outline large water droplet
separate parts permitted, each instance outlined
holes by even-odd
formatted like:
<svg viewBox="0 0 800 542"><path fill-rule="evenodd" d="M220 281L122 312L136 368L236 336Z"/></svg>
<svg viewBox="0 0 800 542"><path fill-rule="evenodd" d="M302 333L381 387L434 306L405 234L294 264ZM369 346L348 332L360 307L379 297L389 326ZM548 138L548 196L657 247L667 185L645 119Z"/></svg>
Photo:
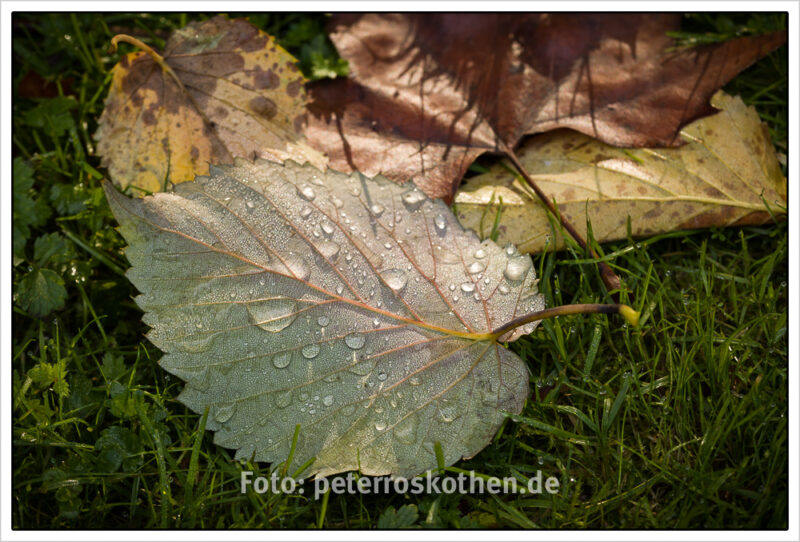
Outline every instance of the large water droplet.
<svg viewBox="0 0 800 542"><path fill-rule="evenodd" d="M281 392L275 395L275 403L278 408L284 408L288 406L291 402L292 398L292 393L289 389L289 391Z"/></svg>
<svg viewBox="0 0 800 542"><path fill-rule="evenodd" d="M459 414L456 408L449 406L444 407L440 407L439 412L441 420L446 423L449 423L456 419L459 415Z"/></svg>
<svg viewBox="0 0 800 542"><path fill-rule="evenodd" d="M386 429L386 423L383 421L379 421L375 423L375 427L377 431L382 431Z"/></svg>
<svg viewBox="0 0 800 542"><path fill-rule="evenodd" d="M303 347L301 351L303 356L308 359L313 359L319 354L320 350L320 346L315 343L311 343L313 344L308 344Z"/></svg>
<svg viewBox="0 0 800 542"><path fill-rule="evenodd" d="M207 352L211 348L213 341L217 334L204 334L196 336L190 336L181 342L181 349L190 353L200 353Z"/></svg>
<svg viewBox="0 0 800 542"><path fill-rule="evenodd" d="M280 332L292 323L297 317L295 300L286 298L279 298L262 301L249 303L247 309L252 323L256 325L263 330L275 333Z"/></svg>
<svg viewBox="0 0 800 542"><path fill-rule="evenodd" d="M371 359L366 359L354 365L354 366L349 369L350 372L359 376L365 376L371 373L375 366L377 360Z"/></svg>
<svg viewBox="0 0 800 542"><path fill-rule="evenodd" d="M312 201L316 196L316 194L312 187L306 184L298 186L297 189L299 196L308 201Z"/></svg>
<svg viewBox="0 0 800 542"><path fill-rule="evenodd" d="M322 328L328 325L330 321L328 317L324 315L321 315L317 320L318 326L319 324Z"/></svg>
<svg viewBox="0 0 800 542"><path fill-rule="evenodd" d="M407 285L407 275L402 269L390 269L380 274L388 286L395 292L400 292Z"/></svg>
<svg viewBox="0 0 800 542"><path fill-rule="evenodd" d="M333 395L326 395L322 400L322 401L325 406L329 407L334 403L334 399Z"/></svg>
<svg viewBox="0 0 800 542"><path fill-rule="evenodd" d="M406 207L410 211L414 211L419 208L426 199L424 193L416 188L414 188L406 192L401 195L401 198Z"/></svg>
<svg viewBox="0 0 800 542"><path fill-rule="evenodd" d="M340 251L340 247L336 242L326 240L321 243L318 247L319 251L323 257L332 262L336 261L338 257Z"/></svg>
<svg viewBox="0 0 800 542"><path fill-rule="evenodd" d="M417 417L415 414L411 414L409 417L402 421L394 428L393 432L396 439L403 444L414 444L416 439Z"/></svg>
<svg viewBox="0 0 800 542"><path fill-rule="evenodd" d="M483 248L479 248L473 253L473 257L477 259L481 259L485 258L487 254L485 250Z"/></svg>
<svg viewBox="0 0 800 542"><path fill-rule="evenodd" d="M272 360L273 365L277 368L285 368L290 364L292 355L291 352L282 352L275 355Z"/></svg>
<svg viewBox="0 0 800 542"><path fill-rule="evenodd" d="M473 274L474 274L482 272L485 268L485 266L482 262L478 261L475 261L468 265L468 271Z"/></svg>
<svg viewBox="0 0 800 542"><path fill-rule="evenodd" d="M447 220L444 214L440 213L434 218L434 223L437 233L444 234L447 228Z"/></svg>
<svg viewBox="0 0 800 542"><path fill-rule="evenodd" d="M305 220L309 218L309 217L312 213L312 208L308 206L304 206L300 211L300 217Z"/></svg>
<svg viewBox="0 0 800 542"><path fill-rule="evenodd" d="M508 262L504 271L504 275L508 280L517 281L522 280L531 267L531 260L529 256L519 255L511 258Z"/></svg>
<svg viewBox="0 0 800 542"><path fill-rule="evenodd" d="M374 203L370 208L370 209L372 213L376 218L381 216L385 210L384 206L379 203Z"/></svg>
<svg viewBox="0 0 800 542"><path fill-rule="evenodd" d="M290 253L284 262L290 271L298 280L305 281L310 277L310 268L302 257L296 254Z"/></svg>
<svg viewBox="0 0 800 542"><path fill-rule="evenodd" d="M214 418L218 423L224 423L231 419L236 409L236 403L229 403L218 406L215 411Z"/></svg>
<svg viewBox="0 0 800 542"><path fill-rule="evenodd" d="M331 223L327 221L326 221L321 224L321 229L324 234L329 237L332 236L335 231L335 229Z"/></svg>
<svg viewBox="0 0 800 542"><path fill-rule="evenodd" d="M365 344L366 339L364 335L359 333L353 333L346 335L344 340L346 345L353 350L357 350L362 348Z"/></svg>
<svg viewBox="0 0 800 542"><path fill-rule="evenodd" d="M473 292L475 288L475 287L474 283L470 282L463 282L460 287L463 292L468 293Z"/></svg>

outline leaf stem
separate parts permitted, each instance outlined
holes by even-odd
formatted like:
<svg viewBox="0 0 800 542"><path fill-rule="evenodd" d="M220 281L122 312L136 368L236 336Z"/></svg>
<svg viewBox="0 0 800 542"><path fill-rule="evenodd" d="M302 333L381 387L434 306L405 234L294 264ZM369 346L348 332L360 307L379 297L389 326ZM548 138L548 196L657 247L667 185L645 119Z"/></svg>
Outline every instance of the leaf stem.
<svg viewBox="0 0 800 542"><path fill-rule="evenodd" d="M597 259L599 256L594 249L590 247L580 234L565 217L562 216L548 196L540 189L524 168L515 154L512 149L505 147L504 152L516 169L545 205L552 214L557 217L562 225L582 248L591 254L592 257ZM607 263L600 261L597 262L601 275L601 277L607 288L612 291L621 289L621 283L619 278ZM619 295L615 293L611 295L615 301L619 301Z"/></svg>
<svg viewBox="0 0 800 542"><path fill-rule="evenodd" d="M627 305L621 304L572 304L553 307L544 310L531 313L510 321L492 332L491 335L495 341L508 332L518 327L532 322L554 317L567 315L596 313L613 314L619 314L625 318L628 323L634 326L638 325L639 317L640 313Z"/></svg>

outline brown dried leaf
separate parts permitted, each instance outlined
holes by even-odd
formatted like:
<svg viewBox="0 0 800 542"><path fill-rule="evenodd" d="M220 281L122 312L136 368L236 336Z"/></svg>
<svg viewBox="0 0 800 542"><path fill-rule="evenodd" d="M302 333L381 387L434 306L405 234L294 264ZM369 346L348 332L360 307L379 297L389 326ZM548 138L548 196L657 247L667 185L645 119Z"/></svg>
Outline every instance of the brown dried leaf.
<svg viewBox="0 0 800 542"><path fill-rule="evenodd" d="M676 145L679 128L697 117L714 112L707 102L713 93L745 67L785 41L785 32L670 53L671 40L664 33L678 28L678 14L481 14L379 14L338 16L332 38L342 56L350 62L351 79L324 83L312 87L311 115L306 133L311 144L329 155L331 168L360 171L369 176L382 173L399 182L411 178L432 197L451 198L469 164L484 151L509 152L523 135L566 126L618 146L653 146Z"/></svg>
<svg viewBox="0 0 800 542"><path fill-rule="evenodd" d="M114 67L111 87L97 131L97 150L115 183L123 188L130 185L151 192L163 191L166 186L194 179L195 175L208 173L208 163L232 163L234 157L261 157L279 161L291 158L301 163L307 161L324 168L324 157L306 145L301 138L305 115L304 79L295 65L295 59L266 34L244 20L231 20L219 16L203 22L191 24L175 32L167 41L163 57L180 84L146 52L129 53Z"/></svg>
<svg viewBox="0 0 800 542"><path fill-rule="evenodd" d="M711 104L722 109L719 113L694 122L680 132L689 143L677 149L618 149L572 131L561 130L531 138L518 153L521 162L541 189L557 203L560 211L585 236L588 217L595 238L601 242L627 237L627 223L629 216L633 236L648 236L679 229L764 223L785 212L787 188L766 128L753 108L746 106L741 100L719 92ZM500 165L488 173L469 179L456 194L457 215L463 225L487 237L503 198L498 242L515 242L523 252L538 252L548 248L563 248L563 238L550 239L550 222L542 205L526 186Z"/></svg>

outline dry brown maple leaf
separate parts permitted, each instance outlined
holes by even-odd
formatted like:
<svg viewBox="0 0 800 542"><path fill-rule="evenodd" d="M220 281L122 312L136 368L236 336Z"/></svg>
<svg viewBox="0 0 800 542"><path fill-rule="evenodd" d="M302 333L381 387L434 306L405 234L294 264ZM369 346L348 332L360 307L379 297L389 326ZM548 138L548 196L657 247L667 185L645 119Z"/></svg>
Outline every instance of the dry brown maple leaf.
<svg viewBox="0 0 800 542"><path fill-rule="evenodd" d="M677 145L679 128L698 117L714 112L707 102L712 94L741 70L785 41L785 32L746 38L687 50L668 51L672 43L666 32L678 29L678 14L354 14L336 17L331 38L350 66L351 79L313 85L309 124L305 132L311 145L329 154L331 168L360 171L369 176L381 173L397 181L412 179L429 195L450 200L468 165L485 151L509 153L523 135L566 126L616 146L652 146Z"/></svg>
<svg viewBox="0 0 800 542"><path fill-rule="evenodd" d="M693 122L680 132L689 143L676 149L618 149L569 130L561 130L533 137L518 151L520 162L543 191L558 204L559 211L585 235L587 218L591 221L593 236L600 242L626 238L629 219L632 236L648 236L680 229L764 223L785 212L787 188L767 129L752 107L747 107L741 100L719 92L711 104L722 109L719 113ZM456 194L457 217L464 226L486 237L493 227L495 216L502 204L498 243L515 243L524 253L563 248L563 237L551 238L550 220L538 199L501 164L486 173L469 179Z"/></svg>
<svg viewBox="0 0 800 542"><path fill-rule="evenodd" d="M324 168L325 158L302 142L301 135L305 118L305 81L295 64L295 59L268 36L246 21L218 16L206 21L192 24L173 33L166 43L163 57L140 42L145 51L127 54L114 68L111 86L97 132L97 150L115 183L123 188L130 185L149 192L163 191L166 186L194 179L195 175L208 173L208 163L232 163L234 157L261 157L279 161L291 158L301 162L307 161ZM136 41L126 35L121 41Z"/></svg>

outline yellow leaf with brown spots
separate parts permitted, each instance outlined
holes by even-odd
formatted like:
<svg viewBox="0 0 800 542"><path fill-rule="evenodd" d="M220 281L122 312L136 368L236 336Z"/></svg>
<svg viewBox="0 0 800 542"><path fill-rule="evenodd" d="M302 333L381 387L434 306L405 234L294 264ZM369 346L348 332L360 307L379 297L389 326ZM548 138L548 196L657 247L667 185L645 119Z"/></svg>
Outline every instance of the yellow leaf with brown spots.
<svg viewBox="0 0 800 542"><path fill-rule="evenodd" d="M613 147L576 132L561 130L532 138L518 151L520 161L541 189L555 201L561 213L585 236L589 218L595 240L608 241L626 238L628 219L633 237L648 236L681 229L764 223L786 213L787 187L766 127L753 109L739 99L720 92L712 98L712 104L723 111L687 125L681 132L687 144L675 149L624 149ZM467 180L455 196L457 215L463 225L485 238L492 232L498 210L502 208L497 230L499 243L511 242L527 253L565 246L559 233L551 238L552 228L545 209L523 180L518 180L501 164L486 173Z"/></svg>
<svg viewBox="0 0 800 542"><path fill-rule="evenodd" d="M244 20L231 20L219 15L207 21L191 24L169 36L162 56L152 50L127 54L113 69L111 86L96 135L98 152L113 182L123 188L131 186L136 193L164 191L170 183L177 184L208 173L208 164L232 163L235 157L264 158L276 161L291 159L300 163L309 162L324 170L326 162L324 155L306 145L302 136L305 120L306 97L303 77L295 65L296 60L269 36ZM123 35L119 41L137 41Z"/></svg>

